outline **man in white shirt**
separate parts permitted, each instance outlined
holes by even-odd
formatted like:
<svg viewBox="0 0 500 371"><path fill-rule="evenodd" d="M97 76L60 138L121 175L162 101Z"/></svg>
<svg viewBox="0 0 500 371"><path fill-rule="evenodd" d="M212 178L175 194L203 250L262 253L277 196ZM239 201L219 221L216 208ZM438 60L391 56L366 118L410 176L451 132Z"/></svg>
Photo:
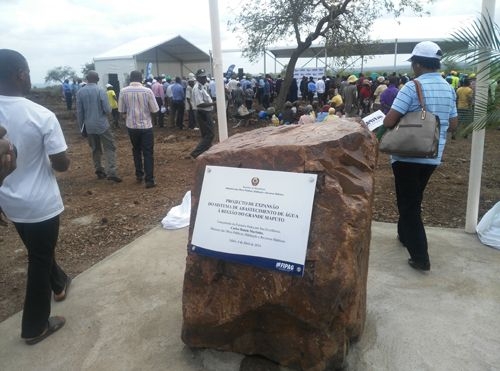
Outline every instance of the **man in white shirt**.
<svg viewBox="0 0 500 371"><path fill-rule="evenodd" d="M325 104L325 76L322 76L324 77L318 79L316 83L316 92L318 97L319 105L321 106Z"/></svg>
<svg viewBox="0 0 500 371"><path fill-rule="evenodd" d="M28 263L26 293L23 311L21 336L29 346L37 343L61 328L65 322L64 317L56 316L50 317L52 292L56 301L63 301L66 297L71 279L58 265L55 259L55 248L58 240L59 224L59 216L64 208L54 171L67 171L70 162L66 154L67 146L60 125L54 113L23 97L31 89L30 72L26 59L18 52L7 49L0 49L0 120L7 130L9 139L17 149L17 168L4 181L0 189L0 207L5 215L12 221L28 252Z"/></svg>
<svg viewBox="0 0 500 371"><path fill-rule="evenodd" d="M196 74L197 83L194 85L192 93L192 103L194 107L196 107L197 122L201 133L201 139L196 148L191 152L191 156L195 158L211 147L214 136L214 132L213 123L211 115L215 104L212 99L205 86L207 80L207 76L204 69L199 69Z"/></svg>

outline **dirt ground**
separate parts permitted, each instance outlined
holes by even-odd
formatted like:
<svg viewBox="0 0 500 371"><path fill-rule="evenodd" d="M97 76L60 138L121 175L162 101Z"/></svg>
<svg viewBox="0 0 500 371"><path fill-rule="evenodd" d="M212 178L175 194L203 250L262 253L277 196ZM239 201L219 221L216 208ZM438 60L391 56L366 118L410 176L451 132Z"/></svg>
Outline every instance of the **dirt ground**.
<svg viewBox="0 0 500 371"><path fill-rule="evenodd" d="M66 111L64 104L59 98L34 92L30 98L54 111L59 119L66 137L71 165L69 171L57 175L66 210L62 215L57 254L60 264L71 276L75 276L156 226L171 208L180 203L184 194L192 187L195 161L188 156L199 140L199 131L180 131L168 128L155 128L155 174L158 187L150 189L136 183L129 140L124 125L115 131L119 175L124 179L119 183L96 179L92 168L90 152L87 142L80 135L75 122L74 113ZM438 168L432 177L426 192L423 205L423 217L426 225L453 228L464 228L465 218L471 141L470 137L447 142L443 165ZM21 309L24 296L27 259L24 247L11 223L6 227L0 227L0 322ZM500 130L489 130L486 134L480 205L480 217L500 199L499 175L500 171ZM396 223L397 217L392 174L387 156L381 154L375 174L376 181L373 220ZM255 126L232 129L234 122L229 123L229 134L254 129Z"/></svg>

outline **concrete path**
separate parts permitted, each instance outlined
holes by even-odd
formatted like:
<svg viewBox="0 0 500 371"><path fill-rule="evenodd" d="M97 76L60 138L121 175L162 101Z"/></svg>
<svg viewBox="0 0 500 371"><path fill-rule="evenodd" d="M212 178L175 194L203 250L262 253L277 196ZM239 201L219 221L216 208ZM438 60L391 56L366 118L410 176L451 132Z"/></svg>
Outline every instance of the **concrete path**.
<svg viewBox="0 0 500 371"><path fill-rule="evenodd" d="M181 299L187 236L187 228L169 232L157 227L75 278L67 301L53 304L52 313L64 315L68 321L63 329L35 346L27 346L20 339L20 312L0 324L0 369L4 371L86 370L99 371L129 370L216 371L235 371L240 369L243 355L206 350L193 351L183 345L180 334L182 320ZM427 228L432 266L432 271L425 275L407 266L407 252L397 243L395 225L373 222L369 274L367 320L365 331L359 342L353 345L348 356L348 370L420 370L500 370L500 251L482 245L475 236L466 234L461 230Z"/></svg>

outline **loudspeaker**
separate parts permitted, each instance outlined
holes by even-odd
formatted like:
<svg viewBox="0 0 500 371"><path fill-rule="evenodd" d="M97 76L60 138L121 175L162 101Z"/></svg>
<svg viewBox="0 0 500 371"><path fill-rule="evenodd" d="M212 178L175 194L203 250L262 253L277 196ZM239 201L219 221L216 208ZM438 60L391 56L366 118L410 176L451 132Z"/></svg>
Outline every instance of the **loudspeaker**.
<svg viewBox="0 0 500 371"><path fill-rule="evenodd" d="M241 80L243 78L244 72L243 68L238 68L238 78Z"/></svg>

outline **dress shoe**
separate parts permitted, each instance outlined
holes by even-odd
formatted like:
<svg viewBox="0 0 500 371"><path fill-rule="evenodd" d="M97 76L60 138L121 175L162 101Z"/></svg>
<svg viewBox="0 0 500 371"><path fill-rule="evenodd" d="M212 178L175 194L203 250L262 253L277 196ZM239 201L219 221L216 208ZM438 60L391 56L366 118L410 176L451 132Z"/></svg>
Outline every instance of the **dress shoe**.
<svg viewBox="0 0 500 371"><path fill-rule="evenodd" d="M106 173L105 173L101 171L97 171L96 173L97 177L99 180L106 179L107 176Z"/></svg>
<svg viewBox="0 0 500 371"><path fill-rule="evenodd" d="M122 179L117 176L108 176L107 179L115 182L118 183L122 182Z"/></svg>
<svg viewBox="0 0 500 371"><path fill-rule="evenodd" d="M156 183L154 182L146 182L145 188L152 188L156 186Z"/></svg>
<svg viewBox="0 0 500 371"><path fill-rule="evenodd" d="M408 264L413 268L417 270L424 271L430 271L430 263L428 262L423 263L414 261L410 258L409 260L408 258Z"/></svg>

